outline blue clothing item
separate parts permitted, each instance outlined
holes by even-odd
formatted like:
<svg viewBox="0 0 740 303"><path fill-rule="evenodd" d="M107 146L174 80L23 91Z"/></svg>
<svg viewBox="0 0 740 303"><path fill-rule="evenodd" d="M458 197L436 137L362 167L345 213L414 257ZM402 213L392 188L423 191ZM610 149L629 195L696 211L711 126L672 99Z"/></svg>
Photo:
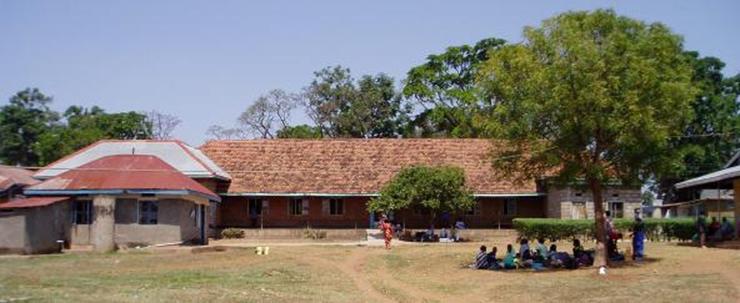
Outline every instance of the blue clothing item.
<svg viewBox="0 0 740 303"><path fill-rule="evenodd" d="M487 269L489 266L488 257L486 252L485 251L481 251L477 254L475 262L475 268L478 269Z"/></svg>
<svg viewBox="0 0 740 303"><path fill-rule="evenodd" d="M520 247L519 253L519 257L523 260L527 260L532 259L531 253L528 244L522 244Z"/></svg>
<svg viewBox="0 0 740 303"><path fill-rule="evenodd" d="M644 242L646 238L645 232L643 231L635 231L633 237L633 258L643 258L644 256Z"/></svg>

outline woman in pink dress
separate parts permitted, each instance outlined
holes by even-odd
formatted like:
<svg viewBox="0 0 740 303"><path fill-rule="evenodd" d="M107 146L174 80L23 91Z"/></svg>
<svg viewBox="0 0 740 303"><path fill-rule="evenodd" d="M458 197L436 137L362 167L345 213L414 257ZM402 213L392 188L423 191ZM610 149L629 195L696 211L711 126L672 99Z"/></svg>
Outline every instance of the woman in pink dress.
<svg viewBox="0 0 740 303"><path fill-rule="evenodd" d="M385 246L386 250L391 248L391 243L393 235L393 227L385 215L382 216L379 226L380 230L384 233Z"/></svg>

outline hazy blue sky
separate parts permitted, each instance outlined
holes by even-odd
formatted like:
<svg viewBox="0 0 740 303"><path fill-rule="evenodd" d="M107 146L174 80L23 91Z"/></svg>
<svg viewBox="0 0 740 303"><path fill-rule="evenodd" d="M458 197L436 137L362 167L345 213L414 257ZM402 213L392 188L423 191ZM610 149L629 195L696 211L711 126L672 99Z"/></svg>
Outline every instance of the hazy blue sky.
<svg viewBox="0 0 740 303"><path fill-rule="evenodd" d="M352 69L354 75L385 72L400 82L409 68L422 62L428 54L440 52L447 46L475 42L484 37L497 37L520 42L522 26L537 25L542 20L563 11L613 7L618 13L652 22L661 21L685 38L685 48L700 51L702 55L719 57L728 64L724 74L733 75L740 72L740 1L569 1L464 1L238 1L56 1L0 0L0 105L5 104L13 93L26 87L38 87L54 97L54 108L61 111L70 105L100 106L109 111L156 110L177 115L184 121L176 132L176 136L196 146L203 142L207 126L214 124L232 125L238 114L260 94L277 87L296 92L312 80L312 72L326 66L340 64ZM293 116L296 122L307 122L305 116L300 112Z"/></svg>

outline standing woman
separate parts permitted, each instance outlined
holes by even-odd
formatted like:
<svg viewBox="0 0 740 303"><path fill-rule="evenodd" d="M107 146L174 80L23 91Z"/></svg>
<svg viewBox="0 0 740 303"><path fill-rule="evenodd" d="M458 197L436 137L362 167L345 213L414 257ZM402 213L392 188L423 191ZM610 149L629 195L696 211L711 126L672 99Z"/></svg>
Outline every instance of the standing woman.
<svg viewBox="0 0 740 303"><path fill-rule="evenodd" d="M379 226L380 230L384 233L385 246L386 250L391 248L391 243L393 235L393 227L386 216L384 215L383 215Z"/></svg>
<svg viewBox="0 0 740 303"><path fill-rule="evenodd" d="M635 222L633 226L633 254L632 258L636 261L642 261L644 254L644 242L646 237L645 232L645 224L639 216L635 216Z"/></svg>

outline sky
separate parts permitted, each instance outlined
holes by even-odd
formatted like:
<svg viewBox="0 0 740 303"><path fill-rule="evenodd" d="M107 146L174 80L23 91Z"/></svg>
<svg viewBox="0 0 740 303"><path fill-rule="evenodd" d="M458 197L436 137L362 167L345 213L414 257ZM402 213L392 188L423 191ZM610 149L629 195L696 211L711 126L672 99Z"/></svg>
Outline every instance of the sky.
<svg viewBox="0 0 740 303"><path fill-rule="evenodd" d="M700 55L718 57L726 63L725 75L740 74L740 17L740 1L378 1L128 1L66 1L0 0L0 105L5 105L14 93L27 87L37 87L54 98L52 108L61 112L70 105L99 106L110 112L154 110L178 116L183 120L174 135L196 147L205 141L207 127L217 124L231 127L239 114L260 95L277 88L297 93L313 79L313 72L327 66L340 65L350 68L353 75L387 73L400 84L409 69L424 62L426 55L442 52L448 46L474 43L483 38L496 37L519 43L523 26L537 26L543 20L564 11L612 8L619 14L651 22L662 22L684 37L685 49L700 51ZM293 123L308 123L308 119L301 110L293 114Z"/></svg>

